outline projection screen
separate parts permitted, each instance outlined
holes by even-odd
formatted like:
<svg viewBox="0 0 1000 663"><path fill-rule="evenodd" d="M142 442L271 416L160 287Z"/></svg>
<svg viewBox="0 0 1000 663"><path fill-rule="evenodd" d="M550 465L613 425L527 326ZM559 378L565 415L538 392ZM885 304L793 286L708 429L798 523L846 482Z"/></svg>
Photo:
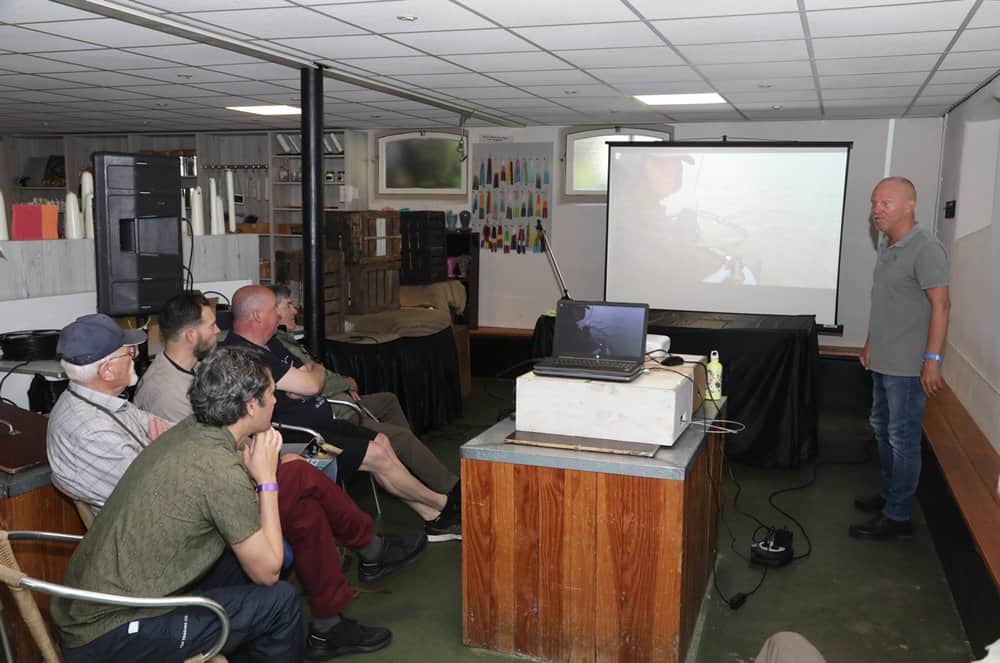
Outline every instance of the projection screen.
<svg viewBox="0 0 1000 663"><path fill-rule="evenodd" d="M659 309L766 314L814 314L818 324L836 325L841 237L850 143L609 143L609 158L605 295L607 301L642 302Z"/></svg>

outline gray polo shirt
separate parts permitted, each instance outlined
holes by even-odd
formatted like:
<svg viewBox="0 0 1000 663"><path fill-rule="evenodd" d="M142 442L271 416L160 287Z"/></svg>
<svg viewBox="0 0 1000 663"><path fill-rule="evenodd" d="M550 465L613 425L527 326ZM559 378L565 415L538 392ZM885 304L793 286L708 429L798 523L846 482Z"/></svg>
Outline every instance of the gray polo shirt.
<svg viewBox="0 0 1000 663"><path fill-rule="evenodd" d="M898 376L919 376L926 347L931 309L925 290L948 285L948 262L946 252L940 240L924 227L917 225L891 247L884 236L880 240L871 296L870 330L871 370L882 374Z"/></svg>

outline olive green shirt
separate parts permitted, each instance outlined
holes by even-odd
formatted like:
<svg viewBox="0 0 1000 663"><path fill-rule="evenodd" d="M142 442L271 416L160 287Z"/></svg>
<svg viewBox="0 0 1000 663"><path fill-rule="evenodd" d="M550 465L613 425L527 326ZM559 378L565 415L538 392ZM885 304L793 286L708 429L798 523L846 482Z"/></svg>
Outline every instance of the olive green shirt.
<svg viewBox="0 0 1000 663"><path fill-rule="evenodd" d="M931 305L925 291L929 289L949 285L949 273L947 256L941 241L926 228L918 225L891 246L883 236L880 240L872 290L870 324L870 367L872 371L887 375L916 377L920 375L929 331Z"/></svg>
<svg viewBox="0 0 1000 663"><path fill-rule="evenodd" d="M260 529L258 498L229 430L200 424L190 416L161 435L133 460L70 561L63 583L76 588L135 596L163 597L181 593L210 569L228 546L241 542ZM79 647L126 623L163 614L171 609L137 609L55 598L50 611L64 647Z"/></svg>
<svg viewBox="0 0 1000 663"><path fill-rule="evenodd" d="M324 398L335 398L341 400L352 400L348 394L351 384L350 378L338 374L326 368L324 385L321 393ZM294 336L283 328L279 328L275 335L276 339L292 354L305 363L316 361L302 346ZM360 423L360 419L354 409L341 405L333 405L335 418L349 421L356 424Z"/></svg>

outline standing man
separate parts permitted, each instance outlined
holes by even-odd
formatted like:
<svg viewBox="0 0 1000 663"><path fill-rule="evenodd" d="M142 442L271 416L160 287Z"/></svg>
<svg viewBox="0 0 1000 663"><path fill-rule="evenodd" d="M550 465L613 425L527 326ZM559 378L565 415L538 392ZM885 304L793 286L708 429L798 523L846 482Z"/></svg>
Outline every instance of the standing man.
<svg viewBox="0 0 1000 663"><path fill-rule="evenodd" d="M881 234L873 283L869 336L860 358L861 364L873 374L873 402L870 422L877 440L881 467L880 494L855 499L855 507L876 514L871 520L849 527L851 537L869 539L908 539L912 536L911 503L917 487L921 464L922 422L926 398L934 396L943 386L941 374L942 355L950 307L947 258L943 245L930 230L915 223L916 192L912 182L902 177L888 177L879 182L871 196L871 219Z"/></svg>

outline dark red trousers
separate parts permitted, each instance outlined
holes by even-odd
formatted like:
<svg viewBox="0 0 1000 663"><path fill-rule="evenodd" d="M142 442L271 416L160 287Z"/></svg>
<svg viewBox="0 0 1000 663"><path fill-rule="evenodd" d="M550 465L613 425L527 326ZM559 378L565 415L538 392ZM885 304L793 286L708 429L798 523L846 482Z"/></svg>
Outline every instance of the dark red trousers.
<svg viewBox="0 0 1000 663"><path fill-rule="evenodd" d="M321 472L305 461L279 463L277 474L279 485L279 511L283 535L293 550L295 572L310 603L312 615L318 618L329 617L340 613L351 601L354 593L343 574L337 548L338 543L350 549L362 548L374 537L374 521L337 485Z"/></svg>

